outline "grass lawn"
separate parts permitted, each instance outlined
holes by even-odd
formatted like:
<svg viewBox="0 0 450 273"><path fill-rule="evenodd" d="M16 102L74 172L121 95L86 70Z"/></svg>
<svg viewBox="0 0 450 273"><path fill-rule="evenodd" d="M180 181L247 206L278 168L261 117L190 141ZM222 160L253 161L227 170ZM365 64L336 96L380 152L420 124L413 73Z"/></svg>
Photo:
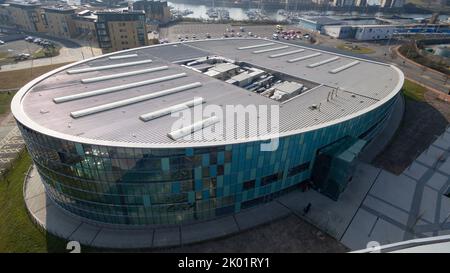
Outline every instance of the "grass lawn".
<svg viewBox="0 0 450 273"><path fill-rule="evenodd" d="M1 115L10 111L10 104L15 92L10 92L8 95L8 92L0 92L0 115Z"/></svg>
<svg viewBox="0 0 450 273"><path fill-rule="evenodd" d="M374 52L374 50L370 48L357 45L349 44L341 44L337 46L337 48L342 50L347 51L354 53L361 54L369 54Z"/></svg>
<svg viewBox="0 0 450 273"><path fill-rule="evenodd" d="M35 59L41 58L52 57L59 55L60 47L51 48L51 47L49 48L42 48L33 53L32 56Z"/></svg>
<svg viewBox="0 0 450 273"><path fill-rule="evenodd" d="M31 160L26 150L20 155L12 168L6 176L5 180L0 180L0 252L67 252L66 248L66 242L56 237L49 234L42 233L33 223L26 212L22 191L24 176L31 163Z"/></svg>
<svg viewBox="0 0 450 273"><path fill-rule="evenodd" d="M8 71L0 72L0 84L1 82L0 89L7 89L20 88L33 79L45 73L69 63L61 63L59 64L50 65L44 66L34 67L33 69L29 68L25 69Z"/></svg>
<svg viewBox="0 0 450 273"><path fill-rule="evenodd" d="M422 86L410 81L406 79L405 80L402 90L403 93L406 98L417 101L425 101L424 94L426 92L426 88Z"/></svg>

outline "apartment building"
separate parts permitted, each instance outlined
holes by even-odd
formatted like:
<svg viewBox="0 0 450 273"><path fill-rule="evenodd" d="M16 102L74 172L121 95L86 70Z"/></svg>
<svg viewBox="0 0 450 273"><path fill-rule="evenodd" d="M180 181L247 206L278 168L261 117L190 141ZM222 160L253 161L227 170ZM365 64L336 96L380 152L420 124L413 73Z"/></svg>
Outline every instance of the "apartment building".
<svg viewBox="0 0 450 273"><path fill-rule="evenodd" d="M47 25L45 24L45 20L44 13L42 9L40 4L28 3L11 3L2 5L2 18L4 17L10 23L20 29L28 31L39 32L47 32Z"/></svg>
<svg viewBox="0 0 450 273"><path fill-rule="evenodd" d="M96 30L98 43L104 53L111 52L148 45L147 29L145 22L145 11L100 11L96 13L97 15Z"/></svg>
<svg viewBox="0 0 450 273"><path fill-rule="evenodd" d="M355 0L333 0L329 3L333 6L340 7L350 7L355 6Z"/></svg>
<svg viewBox="0 0 450 273"><path fill-rule="evenodd" d="M75 25L72 18L75 13L76 9L69 7L44 7L43 9L45 13L45 19L47 26L47 30L48 34L55 36L66 38L70 38L74 37L76 32L75 29Z"/></svg>
<svg viewBox="0 0 450 273"><path fill-rule="evenodd" d="M158 21L162 23L166 23L170 21L170 10L168 5L166 1L141 0L133 3L133 10L140 10L145 11L145 14L147 22L156 21Z"/></svg>
<svg viewBox="0 0 450 273"><path fill-rule="evenodd" d="M367 6L368 3L367 0L356 0L355 3L355 5L359 7L363 7Z"/></svg>
<svg viewBox="0 0 450 273"><path fill-rule="evenodd" d="M97 40L97 38L95 24L97 17L92 11L88 10L84 10L84 11L79 12L72 17L73 22L75 28L76 36L81 39L85 39L93 41Z"/></svg>
<svg viewBox="0 0 450 273"><path fill-rule="evenodd" d="M380 5L382 8L386 8L391 7L393 1L391 0L380 0Z"/></svg>

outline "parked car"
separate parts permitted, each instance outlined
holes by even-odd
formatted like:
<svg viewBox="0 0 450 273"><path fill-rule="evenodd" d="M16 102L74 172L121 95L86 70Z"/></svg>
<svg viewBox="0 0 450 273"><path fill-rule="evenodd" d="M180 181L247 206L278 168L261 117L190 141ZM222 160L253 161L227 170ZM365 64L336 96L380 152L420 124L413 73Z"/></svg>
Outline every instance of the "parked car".
<svg viewBox="0 0 450 273"><path fill-rule="evenodd" d="M277 40L279 40L279 35L275 33L272 35L272 39Z"/></svg>
<svg viewBox="0 0 450 273"><path fill-rule="evenodd" d="M6 43L4 41L0 40L0 45L4 45Z"/></svg>
<svg viewBox="0 0 450 273"><path fill-rule="evenodd" d="M46 48L51 47L55 47L55 44L53 42L49 41L44 41L40 43L40 45Z"/></svg>
<svg viewBox="0 0 450 273"><path fill-rule="evenodd" d="M30 42L32 42L35 38L31 36L27 36L25 39L25 41Z"/></svg>
<svg viewBox="0 0 450 273"><path fill-rule="evenodd" d="M43 40L39 38L35 38L33 41L33 43L36 43L37 44L41 42Z"/></svg>
<svg viewBox="0 0 450 273"><path fill-rule="evenodd" d="M32 56L29 54L25 53L21 53L16 55L15 54L14 59L17 61L29 59Z"/></svg>
<svg viewBox="0 0 450 273"><path fill-rule="evenodd" d="M211 35L209 33L205 33L207 34L205 35L207 39L211 38Z"/></svg>

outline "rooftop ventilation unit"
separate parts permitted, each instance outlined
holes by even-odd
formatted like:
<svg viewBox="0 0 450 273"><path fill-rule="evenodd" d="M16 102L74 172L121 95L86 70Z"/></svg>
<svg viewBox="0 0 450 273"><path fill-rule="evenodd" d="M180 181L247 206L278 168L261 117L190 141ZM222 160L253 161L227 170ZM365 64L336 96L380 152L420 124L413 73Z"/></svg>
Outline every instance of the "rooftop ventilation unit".
<svg viewBox="0 0 450 273"><path fill-rule="evenodd" d="M56 103L61 103L89 97L94 96L115 92L127 89L141 86L171 80L183 77L187 75L186 73L181 73L158 78L128 84L115 86L82 93L66 96L54 98L53 101Z"/></svg>
<svg viewBox="0 0 450 273"><path fill-rule="evenodd" d="M90 78L82 79L81 82L84 83L90 83L107 80L125 77L143 74L148 73L165 70L168 69L168 66L159 66L161 67L157 67L146 69L133 71L115 74L108 75Z"/></svg>
<svg viewBox="0 0 450 273"><path fill-rule="evenodd" d="M124 67L137 65L150 63L153 61L151 60L143 60L139 61L131 62L126 63L114 64L102 66L92 67L76 69L72 69L67 71L67 74L73 74L84 73L88 72L106 70L111 69Z"/></svg>
<svg viewBox="0 0 450 273"><path fill-rule="evenodd" d="M295 50L281 53L277 54L270 55L269 58L274 58L290 55L303 52L306 50L304 49L297 49L299 50Z"/></svg>
<svg viewBox="0 0 450 273"><path fill-rule="evenodd" d="M112 56L108 58L111 60L125 59L130 58L136 57L139 55L135 54L126 54L128 55L124 55Z"/></svg>
<svg viewBox="0 0 450 273"><path fill-rule="evenodd" d="M270 46L276 44L274 43L266 43L264 44L259 44L250 46L246 46L237 48L239 50L252 49L262 47Z"/></svg>
<svg viewBox="0 0 450 273"><path fill-rule="evenodd" d="M280 47L271 48L258 50L252 52L252 53L257 54L268 52L279 50L285 49L290 47L288 46L282 46Z"/></svg>
<svg viewBox="0 0 450 273"><path fill-rule="evenodd" d="M335 74L352 67L359 64L361 62L359 61L356 61L349 63L340 67L334 69L328 72L334 74Z"/></svg>
<svg viewBox="0 0 450 273"><path fill-rule="evenodd" d="M337 60L341 58L339 57L335 56L337 57L333 57L316 63L308 65L309 68L312 68L320 66Z"/></svg>
<svg viewBox="0 0 450 273"><path fill-rule="evenodd" d="M156 92L149 94L131 98L110 103L89 108L77 111L72 112L70 114L73 118L77 118L93 114L100 112L117 108L144 101L164 96L188 90L194 88L202 86L201 82L195 82L190 84L189 84Z"/></svg>
<svg viewBox="0 0 450 273"><path fill-rule="evenodd" d="M219 122L220 121L218 117L216 116L212 116L212 117L196 122L190 125L177 130L173 131L169 133L168 134L169 137L174 140L177 140L183 137L191 134L195 132Z"/></svg>
<svg viewBox="0 0 450 273"><path fill-rule="evenodd" d="M321 53L316 53L312 54L296 58L288 60L287 62L291 63L304 60L308 59L322 55Z"/></svg>
<svg viewBox="0 0 450 273"><path fill-rule="evenodd" d="M163 109L155 111L150 113L144 114L139 117L144 122L148 121L176 112L181 111L194 106L199 105L205 102L207 102L202 98L193 98L195 99L185 102Z"/></svg>

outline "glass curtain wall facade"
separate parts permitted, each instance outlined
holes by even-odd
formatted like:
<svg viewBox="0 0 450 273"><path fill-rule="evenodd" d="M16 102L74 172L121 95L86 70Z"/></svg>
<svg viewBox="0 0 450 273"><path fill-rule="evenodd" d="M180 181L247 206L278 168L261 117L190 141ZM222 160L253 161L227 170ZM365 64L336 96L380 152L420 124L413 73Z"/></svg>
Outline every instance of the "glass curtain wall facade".
<svg viewBox="0 0 450 273"><path fill-rule="evenodd" d="M131 225L175 224L197 221L235 213L241 210L270 200L277 196L297 187L310 178L312 164L318 149L347 135L355 137L370 137L386 120L397 97L395 97L383 105L365 114L344 122L312 131L280 138L278 149L272 152L260 151L260 141L236 144L196 148L159 149L111 147L72 142L42 134L19 124L20 129L50 198L63 208L75 214L92 220L106 223Z"/></svg>

